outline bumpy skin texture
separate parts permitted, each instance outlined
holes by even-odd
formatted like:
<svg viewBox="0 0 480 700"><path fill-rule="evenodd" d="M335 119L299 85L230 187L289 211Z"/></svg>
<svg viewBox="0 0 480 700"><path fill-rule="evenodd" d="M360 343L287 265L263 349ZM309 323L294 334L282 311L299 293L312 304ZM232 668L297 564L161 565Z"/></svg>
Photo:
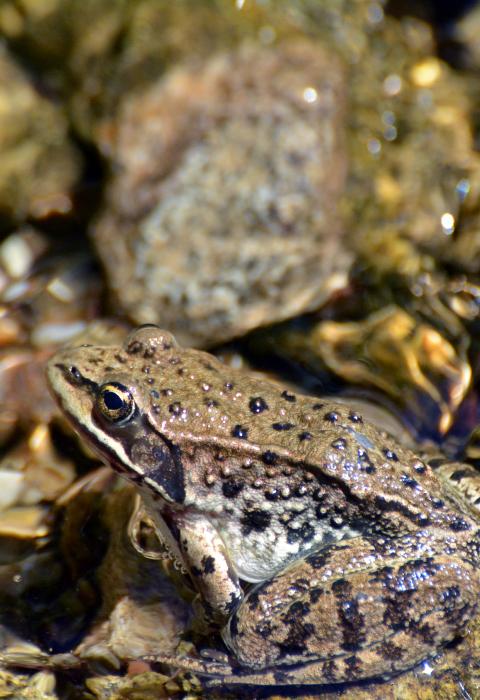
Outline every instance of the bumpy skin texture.
<svg viewBox="0 0 480 700"><path fill-rule="evenodd" d="M459 632L475 611L479 587L478 565L480 538L475 515L444 488L427 464L344 406L292 393L276 384L254 378L227 367L205 352L181 349L171 335L151 326L132 333L121 348L85 346L61 351L51 360L48 371L52 389L69 420L113 468L138 485L172 555L188 570L212 617L224 622L224 638L239 668L233 678L269 683L326 683L390 674L411 667ZM120 387L121 396L127 397L128 410L118 423L107 418L102 408L106 387ZM245 595L243 582L257 583Z"/></svg>

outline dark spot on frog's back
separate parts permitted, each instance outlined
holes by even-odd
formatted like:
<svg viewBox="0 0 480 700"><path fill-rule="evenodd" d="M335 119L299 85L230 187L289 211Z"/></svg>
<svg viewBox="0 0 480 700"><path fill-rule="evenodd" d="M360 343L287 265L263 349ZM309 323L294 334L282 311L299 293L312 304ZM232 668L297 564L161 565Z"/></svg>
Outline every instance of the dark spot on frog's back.
<svg viewBox="0 0 480 700"><path fill-rule="evenodd" d="M287 540L288 544L293 544L301 540L308 542L314 538L315 532L314 527L309 523L304 523L301 527L297 529L287 528Z"/></svg>
<svg viewBox="0 0 480 700"><path fill-rule="evenodd" d="M127 353L132 355L140 353L143 351L143 345L140 341L136 340L131 340L125 349Z"/></svg>
<svg viewBox="0 0 480 700"><path fill-rule="evenodd" d="M208 574L206 575L211 574L215 572L215 562L214 557L206 555L202 558L203 573Z"/></svg>
<svg viewBox="0 0 480 700"><path fill-rule="evenodd" d="M471 528L470 524L463 519L461 518L457 518L449 526L452 531L457 532L467 531L471 529Z"/></svg>
<svg viewBox="0 0 480 700"><path fill-rule="evenodd" d="M333 423L337 422L339 418L340 417L338 413L334 411L331 411L326 413L323 417L325 421Z"/></svg>
<svg viewBox="0 0 480 700"><path fill-rule="evenodd" d="M333 582L331 587L332 591L336 597L342 600L348 599L348 597L352 595L352 586L347 579L343 578L339 578Z"/></svg>
<svg viewBox="0 0 480 700"><path fill-rule="evenodd" d="M307 561L310 566L315 570L324 568L330 560L332 555L332 550L327 548L323 549L325 550L313 554L307 557Z"/></svg>
<svg viewBox="0 0 480 700"><path fill-rule="evenodd" d="M178 416L182 414L183 410L182 404L179 402L174 402L168 406L168 408L169 412L176 416Z"/></svg>
<svg viewBox="0 0 480 700"><path fill-rule="evenodd" d="M317 588L312 588L309 590L309 594L310 602L313 604L317 603L320 598L324 595L325 595L325 591L323 588L319 587Z"/></svg>
<svg viewBox="0 0 480 700"><path fill-rule="evenodd" d="M262 510L252 510L250 511L246 511L241 520L244 534L248 535L251 531L262 532L267 529L271 521L271 514Z"/></svg>
<svg viewBox="0 0 480 700"><path fill-rule="evenodd" d="M267 620L268 621L263 621L255 626L255 633L264 639L268 640L272 637L273 625L271 621Z"/></svg>
<svg viewBox="0 0 480 700"><path fill-rule="evenodd" d="M315 534L315 530L313 526L309 523L304 523L300 529L300 534L303 541L306 542L312 540Z"/></svg>
<svg viewBox="0 0 480 700"><path fill-rule="evenodd" d="M268 405L266 401L261 397L252 397L249 401L249 408L252 413L258 414L268 409Z"/></svg>
<svg viewBox="0 0 480 700"><path fill-rule="evenodd" d="M233 498L239 494L244 488L244 484L245 483L231 479L226 481L222 484L222 489L223 495L227 498Z"/></svg>
<svg viewBox="0 0 480 700"><path fill-rule="evenodd" d="M274 452L270 450L266 450L262 455L262 460L265 464L270 465L274 465L278 463L278 455Z"/></svg>
<svg viewBox="0 0 480 700"><path fill-rule="evenodd" d="M238 424L233 427L233 428L231 432L232 436L241 439L247 439L248 437L248 428L244 426Z"/></svg>
<svg viewBox="0 0 480 700"><path fill-rule="evenodd" d="M419 462L415 464L414 463L413 467L417 474L424 474L426 471L426 466L421 462Z"/></svg>
<svg viewBox="0 0 480 700"><path fill-rule="evenodd" d="M273 423L271 427L273 429L277 431L287 431L293 428L294 426L295 425L289 422L276 422L278 423Z"/></svg>
<svg viewBox="0 0 480 700"><path fill-rule="evenodd" d="M283 618L283 621L288 624L292 624L298 621L303 621L306 615L310 614L310 606L308 602L304 601L296 601L291 604Z"/></svg>
<svg viewBox="0 0 480 700"><path fill-rule="evenodd" d="M407 474L402 474L400 478L401 482L406 486L410 488L414 489L418 487L418 482Z"/></svg>
<svg viewBox="0 0 480 700"><path fill-rule="evenodd" d="M355 423L363 423L363 419L360 415L355 412L350 412L349 416L349 420Z"/></svg>

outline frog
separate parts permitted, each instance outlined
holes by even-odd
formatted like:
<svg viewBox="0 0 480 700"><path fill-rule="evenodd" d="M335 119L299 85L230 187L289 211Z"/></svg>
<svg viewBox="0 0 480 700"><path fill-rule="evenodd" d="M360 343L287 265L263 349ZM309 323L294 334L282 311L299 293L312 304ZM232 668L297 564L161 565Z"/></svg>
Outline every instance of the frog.
<svg viewBox="0 0 480 700"><path fill-rule="evenodd" d="M274 685L338 683L370 678L388 678L415 666L461 634L476 611L480 582L480 529L475 509L439 478L430 464L344 403L297 393L275 381L227 366L208 352L180 347L172 334L150 324L132 331L121 344L72 346L59 350L48 363L47 374L52 393L70 424L113 470L135 485L169 555L188 574L209 618L221 631L229 662L199 661L196 668L212 677L224 673L223 682Z"/></svg>

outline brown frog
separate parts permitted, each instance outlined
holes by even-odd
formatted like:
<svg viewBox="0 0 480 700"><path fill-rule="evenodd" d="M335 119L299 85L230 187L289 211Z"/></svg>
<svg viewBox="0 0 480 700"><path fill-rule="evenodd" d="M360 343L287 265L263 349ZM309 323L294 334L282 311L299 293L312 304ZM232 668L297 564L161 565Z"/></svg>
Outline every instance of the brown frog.
<svg viewBox="0 0 480 700"><path fill-rule="evenodd" d="M211 617L222 623L224 640L233 658L227 681L281 684L338 682L394 674L416 664L457 635L475 612L480 585L478 569L480 536L475 512L443 484L427 464L346 406L295 393L228 367L207 353L180 348L171 334L149 325L131 333L122 346L82 346L61 351L50 360L48 374L53 393L74 427L110 466L138 487L172 557L187 570ZM201 667L215 673L219 664Z"/></svg>

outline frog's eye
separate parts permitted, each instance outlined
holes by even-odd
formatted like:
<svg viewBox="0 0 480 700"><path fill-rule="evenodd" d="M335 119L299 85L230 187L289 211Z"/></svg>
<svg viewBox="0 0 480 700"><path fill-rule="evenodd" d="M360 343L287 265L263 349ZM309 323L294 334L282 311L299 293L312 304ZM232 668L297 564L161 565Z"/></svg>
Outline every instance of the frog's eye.
<svg viewBox="0 0 480 700"><path fill-rule="evenodd" d="M116 423L130 419L133 415L135 410L135 403L131 393L128 388L121 384L116 382L110 382L101 386L98 392L96 402L96 407L102 416L111 422Z"/></svg>

